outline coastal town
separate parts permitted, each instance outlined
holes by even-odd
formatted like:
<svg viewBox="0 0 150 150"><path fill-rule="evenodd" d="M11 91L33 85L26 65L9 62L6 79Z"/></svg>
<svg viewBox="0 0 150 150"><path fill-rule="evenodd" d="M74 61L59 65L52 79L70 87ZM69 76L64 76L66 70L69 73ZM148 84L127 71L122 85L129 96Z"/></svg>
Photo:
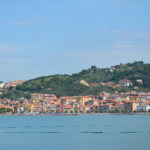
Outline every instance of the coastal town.
<svg viewBox="0 0 150 150"><path fill-rule="evenodd" d="M40 93L31 93L31 97L28 99L23 97L19 99L15 100L12 100L8 98L1 98L0 101L0 113L3 114L11 115L15 114L22 115L20 114L26 115L47 114L59 114L57 115L66 114L78 114L111 113L130 113L135 112L133 113L144 112L150 112L150 92L139 92L135 91L119 93L118 91L112 92L114 93L110 93L103 91L98 95L66 96L58 97L54 94ZM14 87L26 81L15 81L6 84L2 83L0 84L0 88L1 90L5 88L12 87Z"/></svg>

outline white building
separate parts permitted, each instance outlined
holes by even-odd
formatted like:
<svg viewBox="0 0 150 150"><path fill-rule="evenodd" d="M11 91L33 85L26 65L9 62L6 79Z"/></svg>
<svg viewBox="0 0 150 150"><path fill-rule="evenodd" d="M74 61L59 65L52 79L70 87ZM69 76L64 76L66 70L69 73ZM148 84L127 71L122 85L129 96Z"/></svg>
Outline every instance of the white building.
<svg viewBox="0 0 150 150"><path fill-rule="evenodd" d="M0 83L0 88L3 88L5 85L5 83Z"/></svg>
<svg viewBox="0 0 150 150"><path fill-rule="evenodd" d="M133 85L131 81L127 79L122 79L124 80L120 80L119 83L121 86L128 87Z"/></svg>
<svg viewBox="0 0 150 150"><path fill-rule="evenodd" d="M137 79L136 81L141 84L143 83L142 79Z"/></svg>
<svg viewBox="0 0 150 150"><path fill-rule="evenodd" d="M137 107L137 111L142 112L142 111L145 112L150 112L150 105L138 105Z"/></svg>

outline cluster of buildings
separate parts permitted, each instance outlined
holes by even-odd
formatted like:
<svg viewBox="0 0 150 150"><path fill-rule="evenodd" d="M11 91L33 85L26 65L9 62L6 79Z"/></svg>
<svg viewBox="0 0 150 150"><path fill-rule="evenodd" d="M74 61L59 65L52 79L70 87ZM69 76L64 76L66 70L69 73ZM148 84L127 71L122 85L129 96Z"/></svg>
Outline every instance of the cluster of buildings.
<svg viewBox="0 0 150 150"><path fill-rule="evenodd" d="M11 101L11 100L6 98L4 99L0 99L0 109L3 108L11 110L9 113L20 114L53 114L76 113L74 114L81 113L95 113L116 112L120 113L133 112L150 112L150 93L139 93L135 92L121 93L114 93L112 94L104 92L100 92L99 96L68 96L57 98L55 94L47 94L35 93L31 94L31 99L25 99L23 98L19 100L15 101Z"/></svg>
<svg viewBox="0 0 150 150"><path fill-rule="evenodd" d="M1 80L0 83L0 91L6 88L10 88L10 87L14 88L19 85L23 83L24 82L26 81L24 80L16 80L11 82L5 83L4 84Z"/></svg>
<svg viewBox="0 0 150 150"><path fill-rule="evenodd" d="M129 88L127 87L133 87L134 90L138 89L138 86L133 86L133 83L128 79L124 79L119 81L117 82L119 83L113 82L108 82L104 83L106 82L94 83L88 83L87 81L83 80L80 81L80 83L86 86L92 86L96 87L99 86L103 86L115 88L125 87ZM137 79L136 82L137 84L142 85L143 84L143 80L141 79Z"/></svg>

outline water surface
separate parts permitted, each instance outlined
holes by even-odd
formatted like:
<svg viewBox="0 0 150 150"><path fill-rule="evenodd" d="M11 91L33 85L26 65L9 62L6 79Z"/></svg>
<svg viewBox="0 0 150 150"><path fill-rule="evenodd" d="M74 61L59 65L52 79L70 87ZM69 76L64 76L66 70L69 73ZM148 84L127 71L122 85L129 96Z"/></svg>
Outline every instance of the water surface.
<svg viewBox="0 0 150 150"><path fill-rule="evenodd" d="M0 150L150 150L150 141L149 143L150 135L150 116L144 116L140 115L135 116L115 115L103 115L96 116L89 115L85 116L0 116Z"/></svg>

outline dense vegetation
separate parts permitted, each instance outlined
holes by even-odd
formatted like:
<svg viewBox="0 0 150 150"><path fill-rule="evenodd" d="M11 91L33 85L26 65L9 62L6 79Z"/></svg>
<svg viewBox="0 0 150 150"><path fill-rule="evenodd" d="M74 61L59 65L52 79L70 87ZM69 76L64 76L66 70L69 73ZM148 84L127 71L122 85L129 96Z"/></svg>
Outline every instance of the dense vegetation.
<svg viewBox="0 0 150 150"><path fill-rule="evenodd" d="M140 91L149 91L150 89L150 64L146 64L141 61L137 62L117 65L110 68L97 68L96 66L92 66L92 67L86 70L83 70L79 73L74 74L70 75L57 75L42 77L30 80L16 87L16 90L10 90L1 96L4 97L8 97L14 99L16 96L17 98L22 96L29 97L29 93L33 93L37 92L44 93L53 93L57 95L59 98L59 96L74 95L83 95L98 94L99 92L104 90L109 92L118 90L119 92L132 90L134 86L138 87ZM129 79L133 84L133 86L129 88L122 87L118 88L114 88L110 87L102 86L101 85L96 87L92 86L86 86L81 84L80 81L83 80L87 81L89 84L92 83L109 82L109 81L113 82L117 84L119 80L123 80L121 79ZM142 79L143 83L144 84L141 84L137 83L137 79ZM113 67L113 71L111 70Z"/></svg>
<svg viewBox="0 0 150 150"><path fill-rule="evenodd" d="M5 113L12 112L12 110L8 108L0 108L0 114Z"/></svg>
<svg viewBox="0 0 150 150"><path fill-rule="evenodd" d="M24 92L19 90L9 89L7 91L3 93L0 97L3 98L8 98L14 100L24 97L25 98L30 98L30 92Z"/></svg>

